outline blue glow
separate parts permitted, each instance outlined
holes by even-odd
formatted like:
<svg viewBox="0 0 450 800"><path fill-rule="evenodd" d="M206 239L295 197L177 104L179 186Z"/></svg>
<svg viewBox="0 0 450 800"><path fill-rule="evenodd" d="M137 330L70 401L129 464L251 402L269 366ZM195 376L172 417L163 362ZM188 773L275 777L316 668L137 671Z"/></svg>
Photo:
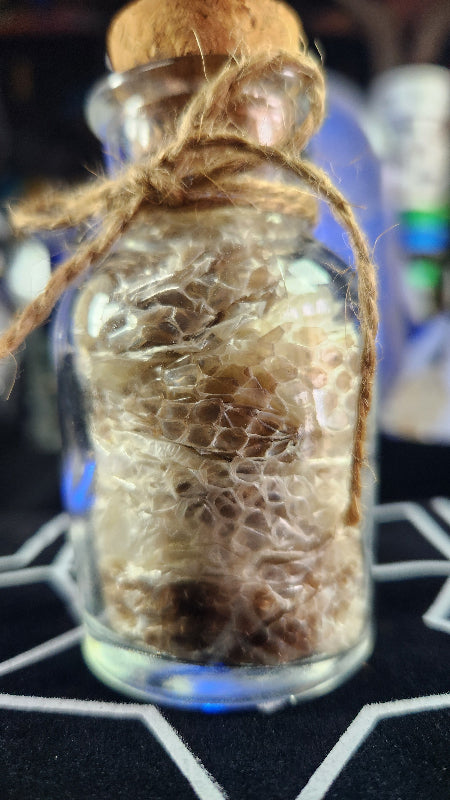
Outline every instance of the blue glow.
<svg viewBox="0 0 450 800"><path fill-rule="evenodd" d="M73 472L69 463L66 464L63 470L61 485L61 491L64 507L72 514L78 515L83 514L91 508L94 498L92 491L92 487L96 464L95 461L88 461L85 465L80 479L78 483L74 483Z"/></svg>
<svg viewBox="0 0 450 800"><path fill-rule="evenodd" d="M205 703L200 706L200 708L203 712L212 714L219 713L230 710L228 706L218 703Z"/></svg>
<svg viewBox="0 0 450 800"><path fill-rule="evenodd" d="M195 694L199 696L215 698L220 698L224 691L223 678L219 675L228 672L227 668L219 667L217 670L218 675L216 680L211 674L205 676L203 680L199 675L195 681ZM206 713L222 713L230 710L230 705L217 701L211 701L200 704L200 709ZM227 695L231 687L229 685ZM216 671L216 664L213 669ZM208 671L212 668L207 667Z"/></svg>
<svg viewBox="0 0 450 800"><path fill-rule="evenodd" d="M423 223L413 227L405 227L402 231L402 239L404 246L408 252L417 253L425 253L429 255L439 255L446 247L448 243L448 234L446 224L439 224Z"/></svg>

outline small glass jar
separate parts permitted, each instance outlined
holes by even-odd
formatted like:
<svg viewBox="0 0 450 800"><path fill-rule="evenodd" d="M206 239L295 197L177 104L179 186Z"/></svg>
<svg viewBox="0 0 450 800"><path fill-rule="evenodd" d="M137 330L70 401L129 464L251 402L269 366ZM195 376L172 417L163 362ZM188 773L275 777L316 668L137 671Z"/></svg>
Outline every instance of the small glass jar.
<svg viewBox="0 0 450 800"><path fill-rule="evenodd" d="M274 706L329 690L360 665L372 648L370 568L371 491L366 489L364 523L346 525L360 369L359 327L351 312L349 270L313 238L308 225L293 215L239 205L238 196L228 206L145 211L110 254L78 287L67 292L60 305L55 333L64 447L63 492L69 513L85 618L84 656L91 669L106 683L136 697L182 707L210 710ZM94 90L87 110L91 125L102 140L110 169L154 151L173 130L181 110L204 79L202 59L190 56L110 76ZM287 68L244 90L244 101L228 111L255 140L274 145L289 137L309 109L299 76ZM206 68L215 70L223 60L211 58ZM273 169L275 180L290 179ZM266 180L272 176L271 167L263 167Z"/></svg>

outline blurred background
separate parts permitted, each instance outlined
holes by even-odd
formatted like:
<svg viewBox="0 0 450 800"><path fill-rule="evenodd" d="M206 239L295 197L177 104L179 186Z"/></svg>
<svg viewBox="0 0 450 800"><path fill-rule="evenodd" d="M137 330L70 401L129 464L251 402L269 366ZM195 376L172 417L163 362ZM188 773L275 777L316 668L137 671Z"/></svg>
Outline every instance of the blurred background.
<svg viewBox="0 0 450 800"><path fill-rule="evenodd" d="M326 168L352 201L370 241L379 270L382 323L379 339L380 368L377 405L379 480L379 500L418 499L450 494L450 340L449 193L449 48L450 4L447 0L302 0L291 3L302 17L309 40L325 62L329 86L327 119L321 133L312 141L309 155ZM89 130L84 115L86 97L93 84L106 73L104 45L107 25L122 2L99 0L17 2L0 0L0 207L38 190L48 181L80 180L99 169L102 159L101 146ZM59 437L55 380L49 352L48 326L32 335L16 359L0 363L0 394L10 399L0 400L0 510L10 513L29 511L47 516L59 509ZM12 314L41 288L59 255L57 243L32 239L15 243L11 238L5 213L0 210L0 329L5 328ZM352 258L345 239L325 209L316 235L346 260Z"/></svg>

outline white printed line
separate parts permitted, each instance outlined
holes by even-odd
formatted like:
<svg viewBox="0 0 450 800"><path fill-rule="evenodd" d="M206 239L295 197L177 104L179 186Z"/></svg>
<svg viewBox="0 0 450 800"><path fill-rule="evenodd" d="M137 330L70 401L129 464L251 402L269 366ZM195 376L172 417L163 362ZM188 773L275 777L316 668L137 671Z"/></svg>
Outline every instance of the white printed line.
<svg viewBox="0 0 450 800"><path fill-rule="evenodd" d="M380 581L390 581L410 579L424 577L445 577L450 576L450 561L427 560L410 561L376 564L372 566L372 574L375 580Z"/></svg>
<svg viewBox="0 0 450 800"><path fill-rule="evenodd" d="M450 526L450 499L444 498L434 498L430 503L431 506L436 513Z"/></svg>
<svg viewBox="0 0 450 800"><path fill-rule="evenodd" d="M64 568L64 561L60 564L55 561L52 565L41 566L24 568L0 573L0 589L4 588L31 585L38 583L46 583L49 587L54 589L55 593L66 603L75 620L78 621L81 617L79 598L79 591L75 582Z"/></svg>
<svg viewBox="0 0 450 800"><path fill-rule="evenodd" d="M450 558L450 538L447 534L429 514L421 507L415 503L411 502L403 502L399 503L384 504L376 507L374 511L375 519L380 523L398 521L405 518L438 550L447 558Z"/></svg>
<svg viewBox="0 0 450 800"><path fill-rule="evenodd" d="M51 580L51 566L40 566L36 567L32 567L0 573L0 588L22 585L27 585Z"/></svg>
<svg viewBox="0 0 450 800"><path fill-rule="evenodd" d="M116 703L59 698L51 698L35 696L28 696L0 694L0 708L12 710L45 713L67 714L77 716L95 716L115 718L138 719L141 709L138 704Z"/></svg>
<svg viewBox="0 0 450 800"><path fill-rule="evenodd" d="M412 502L404 502L380 505L375 508L375 516L378 522L398 521L405 518L438 550L450 560L450 538L447 534L432 518L424 509ZM379 580L391 580L418 577L434 576L445 577L449 574L445 562L440 562L436 560L424 560L421 562L401 562L389 564L378 564L373 567L373 576ZM432 605L422 617L423 621L429 628L450 634L450 580L446 582ZM431 501L431 506L444 520L450 524L450 501L445 498L437 498Z"/></svg>
<svg viewBox="0 0 450 800"><path fill-rule="evenodd" d="M62 513L57 516L45 524L12 555L0 557L0 571L16 569L26 566L44 550L47 546L51 544L68 529L69 523L69 514Z"/></svg>
<svg viewBox="0 0 450 800"><path fill-rule="evenodd" d="M72 566L74 561L74 557L73 550L71 542L67 541L61 546L52 563L56 567L65 571L69 570Z"/></svg>
<svg viewBox="0 0 450 800"><path fill-rule="evenodd" d="M59 598L63 601L72 617L77 622L81 621L82 613L81 604L78 586L67 574L61 574L56 571L52 571L49 577L50 584Z"/></svg>
<svg viewBox="0 0 450 800"><path fill-rule="evenodd" d="M146 724L184 775L197 795L202 800L226 800L227 796L222 788L217 783L199 760L187 747L173 728L155 707L149 706L141 714L141 718Z"/></svg>
<svg viewBox="0 0 450 800"><path fill-rule="evenodd" d="M43 643L31 649L0 663L0 677L7 674L27 667L39 661L50 657L68 649L79 641L82 635L82 628L78 627Z"/></svg>
<svg viewBox="0 0 450 800"><path fill-rule="evenodd" d="M377 709L377 715L380 720L413 713L417 713L431 711L437 711L448 708L450 709L450 693L446 693L441 695L434 695L390 701L383 703L375 703L368 706Z"/></svg>
<svg viewBox="0 0 450 800"><path fill-rule="evenodd" d="M450 559L450 538L446 532L432 518L422 507L411 503L409 506L408 518L433 546L441 552L446 558Z"/></svg>
<svg viewBox="0 0 450 800"><path fill-rule="evenodd" d="M423 620L428 627L450 634L450 621L449 617L450 613L450 580L447 580L434 602L423 616Z"/></svg>
<svg viewBox="0 0 450 800"><path fill-rule="evenodd" d="M394 503L387 503L378 505L374 507L374 517L376 521L381 523L397 521L403 519L406 515L405 507L406 507L410 504L406 502L398 502Z"/></svg>
<svg viewBox="0 0 450 800"><path fill-rule="evenodd" d="M365 706L359 713L315 772L295 800L322 800L331 786L348 762L380 720L396 716L402 716L408 714L450 708L450 694L445 694L369 705Z"/></svg>
<svg viewBox="0 0 450 800"><path fill-rule="evenodd" d="M53 587L62 600L68 605L70 612L76 621L79 621L81 617L81 604L79 588L76 582L72 576L73 556L73 547L68 541L60 550L51 565L51 571L50 580Z"/></svg>
<svg viewBox="0 0 450 800"><path fill-rule="evenodd" d="M49 698L0 694L0 707L10 710L45 713L52 713L94 717L104 717L117 719L134 720L142 722L158 741L188 781L199 800L227 800L227 796L204 767L199 759L195 757L184 743L176 731L153 705L145 705L91 701L72 700L61 698Z"/></svg>
<svg viewBox="0 0 450 800"><path fill-rule="evenodd" d="M377 716L375 709L370 706L366 706L360 712L309 780L295 800L321 800L344 767L376 724Z"/></svg>

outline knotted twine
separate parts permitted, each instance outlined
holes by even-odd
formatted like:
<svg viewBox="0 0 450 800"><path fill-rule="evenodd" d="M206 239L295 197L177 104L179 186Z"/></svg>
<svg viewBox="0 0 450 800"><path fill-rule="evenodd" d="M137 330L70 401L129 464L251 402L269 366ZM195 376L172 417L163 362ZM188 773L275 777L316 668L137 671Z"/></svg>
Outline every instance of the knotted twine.
<svg viewBox="0 0 450 800"><path fill-rule="evenodd" d="M144 209L147 214L158 208L210 207L214 205L244 205L297 215L312 222L315 218L316 198L324 198L339 223L347 231L354 256L358 279L358 301L361 341L360 384L353 446L349 504L345 517L345 524L356 525L360 518L361 475L368 416L371 404L376 358L377 309L375 272L364 236L359 227L350 204L334 186L325 172L302 158L301 154L312 135L323 122L325 91L322 71L312 58L304 52L297 57L281 53L275 56L258 55L246 58L228 60L216 76L208 80L192 98L180 120L174 134L158 151L139 163L130 165L115 178L102 178L75 190L46 192L12 210L11 215L13 226L17 232L51 231L96 223L95 234L54 271L42 293L23 310L0 339L0 359L13 353L33 330L46 320L63 292L90 267L97 268L116 242ZM309 102L309 110L302 124L289 141L277 146L258 144L231 122L227 110L246 100L243 87L284 69L291 69L298 73ZM266 162L290 172L302 182L301 187L263 180L251 173Z"/></svg>

